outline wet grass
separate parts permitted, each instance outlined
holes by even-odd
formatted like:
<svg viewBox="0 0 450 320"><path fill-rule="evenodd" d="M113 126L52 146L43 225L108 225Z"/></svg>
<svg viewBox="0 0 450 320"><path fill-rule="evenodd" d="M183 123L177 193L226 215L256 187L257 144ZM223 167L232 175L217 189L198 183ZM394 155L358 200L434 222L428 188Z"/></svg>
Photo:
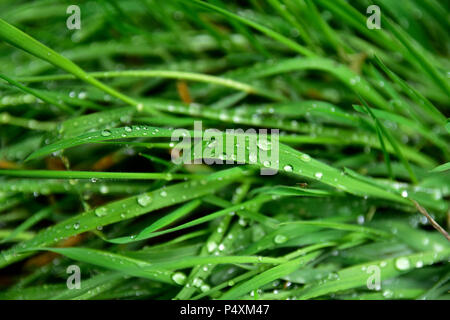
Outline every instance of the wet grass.
<svg viewBox="0 0 450 320"><path fill-rule="evenodd" d="M449 97L448 6L436 0L378 1L382 14L381 29L369 30L366 25L368 1L285 0L251 1L245 6L236 1L117 1L80 2L82 29L66 29L66 5L60 1L33 1L3 1L0 5L0 141L0 299L449 299L450 282L448 234L449 208ZM225 129L280 129L279 162L268 163L250 152L239 165L176 164L171 159L173 131L182 128L194 137L194 121L202 121L203 129L218 128L223 139L231 138L236 149L240 136ZM81 268L82 289L68 290L66 268L75 264ZM279 169L276 175L260 175L262 169ZM373 270L380 270L380 285L373 281ZM271 152L272 146L258 142L257 148ZM220 150L212 158L220 158L226 150Z"/></svg>

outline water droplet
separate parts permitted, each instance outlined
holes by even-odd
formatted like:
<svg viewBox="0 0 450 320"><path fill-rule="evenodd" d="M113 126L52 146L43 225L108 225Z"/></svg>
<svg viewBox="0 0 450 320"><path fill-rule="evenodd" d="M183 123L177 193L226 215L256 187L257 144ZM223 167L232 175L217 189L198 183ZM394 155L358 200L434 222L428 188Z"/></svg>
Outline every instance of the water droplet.
<svg viewBox="0 0 450 320"><path fill-rule="evenodd" d="M160 194L161 197L166 197L167 196L167 192L165 191L161 191Z"/></svg>
<svg viewBox="0 0 450 320"><path fill-rule="evenodd" d="M316 172L314 175L317 179L321 179L323 176L324 175L320 172Z"/></svg>
<svg viewBox="0 0 450 320"><path fill-rule="evenodd" d="M210 286L206 284L205 284L201 286L200 289L202 292L206 292L210 290Z"/></svg>
<svg viewBox="0 0 450 320"><path fill-rule="evenodd" d="M271 148L271 142L264 139L262 139L260 138L257 145L259 148L265 151L270 150Z"/></svg>
<svg viewBox="0 0 450 320"><path fill-rule="evenodd" d="M193 286L195 287L199 287L203 284L203 280L200 278L194 278L192 282Z"/></svg>
<svg viewBox="0 0 450 320"><path fill-rule="evenodd" d="M209 241L208 243L207 241L207 248L208 252L212 252L213 251L217 248L217 244L213 241Z"/></svg>
<svg viewBox="0 0 450 320"><path fill-rule="evenodd" d="M127 126L123 129L127 132L132 132L132 128L128 126Z"/></svg>
<svg viewBox="0 0 450 320"><path fill-rule="evenodd" d="M152 199L148 194L141 194L143 195L139 195L137 199L137 202L140 206L144 207L148 206L151 203Z"/></svg>
<svg viewBox="0 0 450 320"><path fill-rule="evenodd" d="M286 236L280 234L275 236L274 241L276 244L280 244L284 243L288 240Z"/></svg>
<svg viewBox="0 0 450 320"><path fill-rule="evenodd" d="M73 228L76 230L78 230L80 226L81 225L77 222L78 223L74 223Z"/></svg>
<svg viewBox="0 0 450 320"><path fill-rule="evenodd" d="M395 267L399 270L408 270L410 267L410 262L408 258L404 257L401 257L395 260Z"/></svg>
<svg viewBox="0 0 450 320"><path fill-rule="evenodd" d="M106 185L102 185L99 190L101 194L104 194L108 193L109 189Z"/></svg>
<svg viewBox="0 0 450 320"><path fill-rule="evenodd" d="M301 160L305 162L309 162L311 159L311 157L307 154L302 154L300 157Z"/></svg>
<svg viewBox="0 0 450 320"><path fill-rule="evenodd" d="M112 132L110 130L106 129L102 131L101 134L104 138L105 137L111 136Z"/></svg>
<svg viewBox="0 0 450 320"><path fill-rule="evenodd" d="M186 276L185 274L180 272L177 272L172 275L172 280L177 284L182 285L184 284L186 280Z"/></svg>
<svg viewBox="0 0 450 320"><path fill-rule="evenodd" d="M357 218L357 223L361 225L364 224L365 220L365 219L364 215L359 215Z"/></svg>
<svg viewBox="0 0 450 320"><path fill-rule="evenodd" d="M403 192L402 190L401 196L405 198L408 197L408 193L405 189Z"/></svg>
<svg viewBox="0 0 450 320"><path fill-rule="evenodd" d="M102 217L106 215L107 213L107 209L104 207L100 207L96 209L95 212L96 216L98 217Z"/></svg>
<svg viewBox="0 0 450 320"><path fill-rule="evenodd" d="M255 153L250 153L249 156L249 161L251 164L255 164L257 161L257 154Z"/></svg>
<svg viewBox="0 0 450 320"><path fill-rule="evenodd" d="M293 171L293 167L290 165L285 165L283 169L284 169L284 171L288 172L292 172Z"/></svg>
<svg viewBox="0 0 450 320"><path fill-rule="evenodd" d="M384 290L382 294L384 296L382 297L389 298L393 297L393 291L388 289L386 290Z"/></svg>

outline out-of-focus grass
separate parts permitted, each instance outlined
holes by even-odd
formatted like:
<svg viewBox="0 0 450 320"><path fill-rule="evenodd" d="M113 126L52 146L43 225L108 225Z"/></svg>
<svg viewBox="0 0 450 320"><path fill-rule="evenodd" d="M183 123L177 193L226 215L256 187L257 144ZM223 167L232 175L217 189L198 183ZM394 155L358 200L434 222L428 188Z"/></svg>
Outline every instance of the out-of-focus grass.
<svg viewBox="0 0 450 320"><path fill-rule="evenodd" d="M29 1L1 1L0 6L0 199L0 299L449 299L448 241L449 153L449 6L436 0L377 1L382 14L381 29L369 30L366 25L368 1L287 0L251 1L246 5L236 1L147 1L80 1L82 29L66 29L68 2L51 0ZM203 120L203 127L223 130L236 128L281 129L277 176L260 176L260 168L274 166L258 160L254 165L248 156L242 165L178 165L171 162L171 136L175 128L192 129L195 120ZM77 264L82 270L82 289L70 290L66 287L67 266ZM381 288L373 288L366 285L374 266L381 270Z"/></svg>

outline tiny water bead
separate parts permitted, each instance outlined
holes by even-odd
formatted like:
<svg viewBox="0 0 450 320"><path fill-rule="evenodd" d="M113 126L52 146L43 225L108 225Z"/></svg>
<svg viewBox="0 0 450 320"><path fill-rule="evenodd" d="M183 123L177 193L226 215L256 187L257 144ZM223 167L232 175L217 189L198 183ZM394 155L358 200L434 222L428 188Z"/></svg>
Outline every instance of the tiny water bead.
<svg viewBox="0 0 450 320"><path fill-rule="evenodd" d="M184 273L180 272L177 272L172 275L172 279L176 284L183 285L185 283L186 279L186 275Z"/></svg>
<svg viewBox="0 0 450 320"><path fill-rule="evenodd" d="M313 175L318 179L321 179L323 177L323 173L319 172L317 172Z"/></svg>
<svg viewBox="0 0 450 320"><path fill-rule="evenodd" d="M401 196L405 198L409 197L408 196L408 192L405 190L401 192Z"/></svg>
<svg viewBox="0 0 450 320"><path fill-rule="evenodd" d="M137 202L141 207L145 207L149 205L151 203L152 199L150 195L146 194L143 194L139 196L138 195Z"/></svg>
<svg viewBox="0 0 450 320"><path fill-rule="evenodd" d="M402 271L407 270L411 267L409 259L405 257L401 257L395 260L395 266L397 269Z"/></svg>
<svg viewBox="0 0 450 320"><path fill-rule="evenodd" d="M127 132L132 132L132 128L128 126L127 126L123 129Z"/></svg>
<svg viewBox="0 0 450 320"><path fill-rule="evenodd" d="M280 244L284 243L289 239L284 235L282 235L280 234L275 236L274 241L276 244Z"/></svg>
<svg viewBox="0 0 450 320"><path fill-rule="evenodd" d="M161 197L166 197L167 196L167 192L165 191L161 191L160 194Z"/></svg>
<svg viewBox="0 0 450 320"><path fill-rule="evenodd" d="M286 165L283 167L284 171L288 172L292 172L293 171L293 167L290 165Z"/></svg>

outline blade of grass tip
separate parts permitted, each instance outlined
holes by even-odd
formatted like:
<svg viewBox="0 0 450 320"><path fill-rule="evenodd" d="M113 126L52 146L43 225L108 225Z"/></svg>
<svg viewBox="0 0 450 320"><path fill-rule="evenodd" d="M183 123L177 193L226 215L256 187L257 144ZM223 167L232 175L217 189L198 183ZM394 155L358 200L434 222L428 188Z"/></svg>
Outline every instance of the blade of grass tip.
<svg viewBox="0 0 450 320"><path fill-rule="evenodd" d="M421 45L412 38L404 31L399 27L389 18L385 18L385 24L387 25L387 29L391 31L392 33L402 44L411 54L416 60L416 61L421 67L429 76L438 88L439 87L442 91L442 92L448 96L450 95L450 85L447 79L435 67L430 61L430 56Z"/></svg>
<svg viewBox="0 0 450 320"><path fill-rule="evenodd" d="M374 120L375 124L376 133L380 143L387 169L389 178L394 181L394 178L390 160L389 154L386 149L384 141L380 127L380 124L378 119L373 113L371 110L364 106L365 112ZM355 110L360 111L355 107L357 106L354 106Z"/></svg>
<svg viewBox="0 0 450 320"><path fill-rule="evenodd" d="M403 90L412 100L416 102L419 107L439 124L443 124L447 121L444 115L425 97L419 92L408 84L388 68L382 61L378 56L374 55L374 59L376 63L389 77L393 81L399 85ZM407 109L408 113L412 113L410 109ZM416 120L418 118L414 117L412 118Z"/></svg>
<svg viewBox="0 0 450 320"><path fill-rule="evenodd" d="M277 0L268 0L269 4L287 21L298 31L298 33L303 40L308 46L312 47L317 50L318 48L314 46L314 44L311 39L311 38L308 33L305 29L296 19L291 13L285 5L279 2L281 1Z"/></svg>
<svg viewBox="0 0 450 320"><path fill-rule="evenodd" d="M171 137L174 129L159 128L144 126L124 126L126 127L108 129L92 132L88 132L78 136L60 140L52 144L43 147L37 150L27 157L27 161L46 155L55 151L77 146L86 143L92 143L104 141L128 138L137 138L148 137L146 138L155 137Z"/></svg>
<svg viewBox="0 0 450 320"><path fill-rule="evenodd" d="M247 38L249 43L253 46L254 46L257 51L267 58L270 58L270 54L267 49L261 43L257 37L248 30L247 26L244 25L235 20L232 20L228 22L235 28L237 33L242 35ZM219 7L221 7L222 3L220 0L212 0L213 4ZM196 20L198 20L203 21L200 19L198 19L198 14Z"/></svg>
<svg viewBox="0 0 450 320"><path fill-rule="evenodd" d="M29 88L23 85L17 81L7 76L0 73L0 77L9 83L13 86L27 93L32 95L41 100L46 102L51 105L57 106L58 107L62 110L72 113L73 109L68 106L63 102L61 102L57 100L52 97L42 93L42 92Z"/></svg>
<svg viewBox="0 0 450 320"><path fill-rule="evenodd" d="M371 113L372 116L377 119L376 121L377 122L380 129L383 134L388 140L395 151L397 156L401 161L405 168L408 172L412 182L417 185L418 181L407 160L403 155L403 154L398 145L396 140L395 139L388 131L380 121L378 121L378 120L373 113ZM370 112L370 108L364 99L358 94L359 99L367 110Z"/></svg>
<svg viewBox="0 0 450 320"><path fill-rule="evenodd" d="M192 201L180 207L170 213L165 215L147 227L137 234L135 238L136 240L141 239L145 239L147 235L148 235L159 229L160 229L173 223L192 212L200 206L202 201L197 199Z"/></svg>
<svg viewBox="0 0 450 320"><path fill-rule="evenodd" d="M437 167L431 170L430 172L444 172L450 170L450 162L447 162L447 163L440 165Z"/></svg>
<svg viewBox="0 0 450 320"><path fill-rule="evenodd" d="M343 43L339 36L337 32L335 32L323 18L320 14L314 2L310 0L306 0L305 2L309 10L309 14L311 14L314 18L314 20L331 45L332 45L336 52L338 52L340 48L344 48L347 51L351 51L351 48L347 45Z"/></svg>
<svg viewBox="0 0 450 320"><path fill-rule="evenodd" d="M202 7L219 13L229 18L236 20L253 28L268 36L281 43L282 43L291 49L305 56L314 56L315 54L311 51L279 33L272 30L260 24L235 14L229 11L203 1L197 0L185 1L187 0L176 0L181 1L188 3L194 3Z"/></svg>
<svg viewBox="0 0 450 320"><path fill-rule="evenodd" d="M90 76L76 64L38 41L22 31L0 18L0 38L14 46L19 48L41 59L74 75L81 80L86 82L130 105L137 107L140 105L137 101L121 93Z"/></svg>

